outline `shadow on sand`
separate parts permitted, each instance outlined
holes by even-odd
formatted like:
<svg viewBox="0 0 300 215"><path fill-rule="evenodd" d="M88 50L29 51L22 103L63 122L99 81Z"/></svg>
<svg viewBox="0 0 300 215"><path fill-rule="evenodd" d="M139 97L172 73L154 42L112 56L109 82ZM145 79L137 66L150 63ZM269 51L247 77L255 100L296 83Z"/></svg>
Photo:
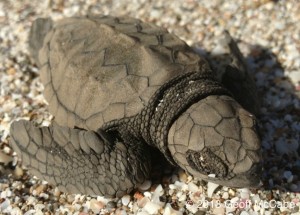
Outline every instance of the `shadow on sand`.
<svg viewBox="0 0 300 215"><path fill-rule="evenodd" d="M262 177L263 185L262 189L267 190L274 190L300 192L300 149L299 145L300 139L300 98L297 94L296 88L289 78L285 74L284 69L278 60L276 55L268 49L258 45L248 45L250 51L245 58L250 71L254 76L258 90L259 100L261 105L258 116L259 124L259 131L262 142L263 168L264 169ZM209 60L211 64L215 64L214 60L225 57L221 55L216 55L200 50Z"/></svg>

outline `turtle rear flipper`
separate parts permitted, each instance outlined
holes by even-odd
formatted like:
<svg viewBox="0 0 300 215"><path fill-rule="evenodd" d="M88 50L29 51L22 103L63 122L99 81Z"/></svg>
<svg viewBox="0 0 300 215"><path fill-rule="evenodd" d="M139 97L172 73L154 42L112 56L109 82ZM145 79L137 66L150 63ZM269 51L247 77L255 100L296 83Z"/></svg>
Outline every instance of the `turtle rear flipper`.
<svg viewBox="0 0 300 215"><path fill-rule="evenodd" d="M12 140L11 143L13 148L21 157L23 163L29 167L29 171L38 177L44 179L57 186L63 191L93 195L101 194L109 197L120 196L130 192L137 184L142 183L145 179L149 177L150 167L150 159L143 144L129 144L118 142L110 142L101 134L91 131L62 127L55 124L48 127L37 128L32 123L22 120L12 124L11 129Z"/></svg>
<svg viewBox="0 0 300 215"><path fill-rule="evenodd" d="M39 18L35 20L31 28L29 38L29 47L30 53L33 58L35 62L38 66L39 67L41 66L38 58L39 54L39 51L43 46L44 39L48 32L52 29L53 25L53 21L49 18Z"/></svg>
<svg viewBox="0 0 300 215"><path fill-rule="evenodd" d="M230 90L234 97L245 109L254 114L257 114L259 111L259 101L256 87L255 82L252 76L249 72L245 60L233 38L230 35L228 31L224 31L225 36L224 45L228 47L231 60L230 64L225 67L225 72L222 76L222 82L226 88Z"/></svg>

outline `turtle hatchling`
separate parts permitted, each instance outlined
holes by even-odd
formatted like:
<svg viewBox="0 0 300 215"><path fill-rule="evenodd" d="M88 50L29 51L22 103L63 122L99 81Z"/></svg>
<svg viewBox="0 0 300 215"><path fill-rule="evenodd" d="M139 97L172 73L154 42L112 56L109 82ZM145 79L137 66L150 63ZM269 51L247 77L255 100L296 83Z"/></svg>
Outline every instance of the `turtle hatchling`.
<svg viewBox="0 0 300 215"><path fill-rule="evenodd" d="M44 87L44 95L49 105L49 111L55 117L50 127L38 127L32 122L22 120L13 122L10 130L12 146L32 174L57 186L63 191L93 195L115 196L119 197L131 191L150 178L155 152L164 156L168 162L183 169L194 177L229 187L255 187L260 183L261 167L261 144L257 129L256 115L259 107L254 80L248 72L243 57L236 44L227 31L224 32L223 44L228 50L230 61L222 70L214 69L206 59L198 54L182 40L161 27L132 18L105 16L87 16L81 17L66 18L54 23L50 18L39 18L32 25L29 40L30 53L40 70L40 77Z"/></svg>

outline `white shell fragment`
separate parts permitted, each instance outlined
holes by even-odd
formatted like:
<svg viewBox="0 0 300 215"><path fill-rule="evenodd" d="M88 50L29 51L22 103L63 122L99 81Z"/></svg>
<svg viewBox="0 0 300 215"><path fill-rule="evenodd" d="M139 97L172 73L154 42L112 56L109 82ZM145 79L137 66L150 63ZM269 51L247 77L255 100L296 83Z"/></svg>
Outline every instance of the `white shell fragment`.
<svg viewBox="0 0 300 215"><path fill-rule="evenodd" d="M218 189L219 185L211 182L208 182L207 187L207 193L208 197L212 197L213 194L217 187Z"/></svg>

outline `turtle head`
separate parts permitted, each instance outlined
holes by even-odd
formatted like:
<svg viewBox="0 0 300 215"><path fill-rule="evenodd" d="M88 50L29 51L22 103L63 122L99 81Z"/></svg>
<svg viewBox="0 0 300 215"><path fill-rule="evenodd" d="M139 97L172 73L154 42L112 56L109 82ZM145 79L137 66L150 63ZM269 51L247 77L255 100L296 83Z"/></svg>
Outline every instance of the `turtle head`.
<svg viewBox="0 0 300 215"><path fill-rule="evenodd" d="M168 138L168 147L176 163L181 167L194 176L209 181L226 186L233 187L254 187L258 185L260 181L261 167L261 145L260 140L256 131L256 118L251 114L240 106L235 100L228 96L211 95L189 107L172 125L169 131Z"/></svg>

